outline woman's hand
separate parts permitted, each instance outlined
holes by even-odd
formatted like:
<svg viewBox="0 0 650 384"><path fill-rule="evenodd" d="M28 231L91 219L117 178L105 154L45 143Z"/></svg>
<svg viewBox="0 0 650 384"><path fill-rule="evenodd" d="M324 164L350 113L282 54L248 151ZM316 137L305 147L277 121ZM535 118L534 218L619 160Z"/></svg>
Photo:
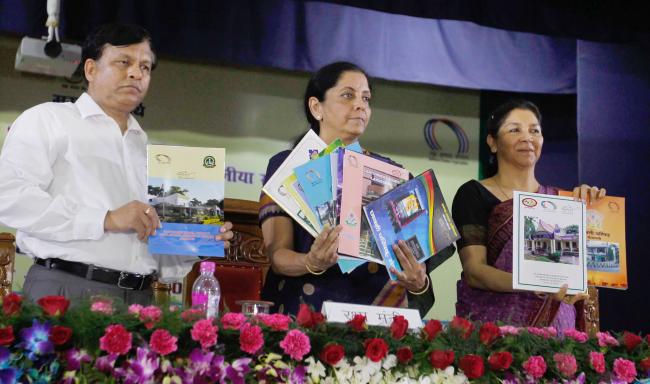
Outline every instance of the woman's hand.
<svg viewBox="0 0 650 384"><path fill-rule="evenodd" d="M581 293L574 295L567 295L568 285L564 284L560 289L560 290L552 295L552 298L557 301L561 301L569 305L573 305L578 302L589 298L589 293Z"/></svg>
<svg viewBox="0 0 650 384"><path fill-rule="evenodd" d="M418 263L418 262L410 249L403 240L399 240L397 244L393 244L393 250L401 265L403 270L400 272L393 267L391 267L391 272L397 276L397 283L413 293L419 293L425 288L427 281L426 266L422 263Z"/></svg>
<svg viewBox="0 0 650 384"><path fill-rule="evenodd" d="M321 233L317 236L308 253L305 260L307 266L314 272L324 271L336 263L338 258L337 250L338 248L338 238L342 227L339 225L333 228L325 227Z"/></svg>
<svg viewBox="0 0 650 384"><path fill-rule="evenodd" d="M581 200L585 202L595 202L602 198L606 196L606 188L599 188L595 186L589 186L585 184L581 184L583 185L578 186L573 189L573 198Z"/></svg>

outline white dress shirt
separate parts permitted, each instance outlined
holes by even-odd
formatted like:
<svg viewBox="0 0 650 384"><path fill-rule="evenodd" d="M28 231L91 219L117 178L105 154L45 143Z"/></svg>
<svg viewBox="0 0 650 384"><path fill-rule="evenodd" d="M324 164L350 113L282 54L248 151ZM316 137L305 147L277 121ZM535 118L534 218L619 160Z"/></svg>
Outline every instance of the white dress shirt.
<svg viewBox="0 0 650 384"><path fill-rule="evenodd" d="M167 256L155 257L148 253L147 243L139 241L135 233L113 233L104 231L104 220L107 212L134 200L147 202L146 151L147 136L133 116L129 117L126 131L123 135L118 124L103 111L88 94L83 93L75 103L45 103L24 111L12 125L0 154L0 222L17 229L16 241L20 249L32 257L64 259L132 273L148 274L161 269L159 259L167 265L167 272L181 277L195 259L183 259Z"/></svg>

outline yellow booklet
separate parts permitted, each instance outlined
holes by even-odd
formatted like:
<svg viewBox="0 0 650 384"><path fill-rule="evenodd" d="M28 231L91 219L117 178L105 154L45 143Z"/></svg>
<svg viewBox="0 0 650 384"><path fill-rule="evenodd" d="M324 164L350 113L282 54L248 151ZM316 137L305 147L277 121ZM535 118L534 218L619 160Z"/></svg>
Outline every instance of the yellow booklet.
<svg viewBox="0 0 650 384"><path fill-rule="evenodd" d="M627 276L626 247L625 234L625 198L621 197L607 196L594 203L587 203L587 256L588 284L600 287L623 289L628 289ZM567 196L572 196L571 191L560 191L560 195Z"/></svg>

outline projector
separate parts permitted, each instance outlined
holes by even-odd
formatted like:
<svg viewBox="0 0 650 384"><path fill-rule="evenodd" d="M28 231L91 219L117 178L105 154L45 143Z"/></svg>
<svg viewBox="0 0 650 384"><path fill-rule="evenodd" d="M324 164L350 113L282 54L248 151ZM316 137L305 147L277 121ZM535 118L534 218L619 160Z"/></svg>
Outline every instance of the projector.
<svg viewBox="0 0 650 384"><path fill-rule="evenodd" d="M45 48L47 41L43 39L24 37L20 45L16 54L15 65L15 70L53 76L71 77L77 68L81 59L81 47L77 45L61 43L61 52L54 58L47 56L45 52Z"/></svg>

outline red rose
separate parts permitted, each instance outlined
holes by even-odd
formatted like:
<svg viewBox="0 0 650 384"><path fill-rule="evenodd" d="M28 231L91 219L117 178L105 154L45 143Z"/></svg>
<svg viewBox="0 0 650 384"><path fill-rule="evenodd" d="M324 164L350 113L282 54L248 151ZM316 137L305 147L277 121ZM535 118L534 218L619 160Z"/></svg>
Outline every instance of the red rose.
<svg viewBox="0 0 650 384"><path fill-rule="evenodd" d="M388 346L386 342L381 338L374 338L366 340L365 345L365 354L370 360L374 362L378 362L382 360L386 356L388 352ZM365 322L365 316L363 316L364 320Z"/></svg>
<svg viewBox="0 0 650 384"><path fill-rule="evenodd" d="M489 345L498 338L500 334L499 328L495 323L489 322L482 325L479 331L479 338L481 342L485 345Z"/></svg>
<svg viewBox="0 0 650 384"><path fill-rule="evenodd" d="M156 329L151 335L149 344L152 351L164 356L173 352L177 351L177 337L174 337L170 332L165 329Z"/></svg>
<svg viewBox="0 0 650 384"><path fill-rule="evenodd" d="M356 314L352 320L348 321L348 325L355 331L359 332L363 331L367 329L366 320L366 315Z"/></svg>
<svg viewBox="0 0 650 384"><path fill-rule="evenodd" d="M439 369L444 369L453 364L455 356L453 350L445 350L447 351L439 350L435 350L430 353L429 359L432 366Z"/></svg>
<svg viewBox="0 0 650 384"><path fill-rule="evenodd" d="M440 321L436 320L429 320L425 326L424 331L426 335L426 339L429 341L433 340L442 330L442 324Z"/></svg>
<svg viewBox="0 0 650 384"><path fill-rule="evenodd" d="M511 353L507 351L501 352L495 352L491 354L488 358L488 363L491 369L496 371L501 370L507 370L511 365L513 361L513 357Z"/></svg>
<svg viewBox="0 0 650 384"><path fill-rule="evenodd" d="M37 302L41 307L44 313L49 316L63 316L67 310L71 302L63 296L46 296L41 298Z"/></svg>
<svg viewBox="0 0 650 384"><path fill-rule="evenodd" d="M459 362L459 367L465 374L469 379L476 379L481 377L484 373L484 363L481 357L476 355L470 354L462 357Z"/></svg>
<svg viewBox="0 0 650 384"><path fill-rule="evenodd" d="M394 317L390 329L392 337L397 340L403 338L406 333L408 329L408 321L403 316L399 315Z"/></svg>
<svg viewBox="0 0 650 384"><path fill-rule="evenodd" d="M20 311L21 305L23 298L19 295L15 293L10 293L5 296L2 302L2 306L3 312L5 316L12 316Z"/></svg>
<svg viewBox="0 0 650 384"><path fill-rule="evenodd" d="M333 343L335 344L329 344L324 347L320 354L320 360L323 362L332 366L336 365L345 355L345 351L343 346Z"/></svg>
<svg viewBox="0 0 650 384"><path fill-rule="evenodd" d="M411 361L413 357L413 353L410 347L402 347L397 350L396 355L399 363L403 364L407 364Z"/></svg>
<svg viewBox="0 0 650 384"><path fill-rule="evenodd" d="M49 340L54 344L58 346L64 345L70 338L72 334L72 329L68 328L69 327L55 325L51 327L49 335Z"/></svg>
<svg viewBox="0 0 650 384"><path fill-rule="evenodd" d="M650 334L649 334L647 335L646 336L646 343L650 345Z"/></svg>
<svg viewBox="0 0 650 384"><path fill-rule="evenodd" d="M322 313L318 312L314 312L309 305L302 303L300 306L296 319L297 324L302 327L307 328L313 328L320 324L324 322L325 319Z"/></svg>
<svg viewBox="0 0 650 384"><path fill-rule="evenodd" d="M10 345L15 339L15 337L13 332L13 328L10 324L8 326L0 328L0 345Z"/></svg>
<svg viewBox="0 0 650 384"><path fill-rule="evenodd" d="M640 361L639 364L643 372L648 373L650 373L650 357L646 357L646 358Z"/></svg>
<svg viewBox="0 0 650 384"><path fill-rule="evenodd" d="M632 351L635 348L640 344L642 343L643 339L639 336L633 333L625 331L623 335L623 343L628 351Z"/></svg>
<svg viewBox="0 0 650 384"><path fill-rule="evenodd" d="M464 339L468 339L471 335L474 328L473 324L468 320L458 316L454 316L450 324L450 328L455 330L459 332Z"/></svg>
<svg viewBox="0 0 650 384"><path fill-rule="evenodd" d="M132 348L132 336L130 332L128 332L124 326L120 324L113 324L106 327L104 336L100 337L100 349L112 354L126 354Z"/></svg>

